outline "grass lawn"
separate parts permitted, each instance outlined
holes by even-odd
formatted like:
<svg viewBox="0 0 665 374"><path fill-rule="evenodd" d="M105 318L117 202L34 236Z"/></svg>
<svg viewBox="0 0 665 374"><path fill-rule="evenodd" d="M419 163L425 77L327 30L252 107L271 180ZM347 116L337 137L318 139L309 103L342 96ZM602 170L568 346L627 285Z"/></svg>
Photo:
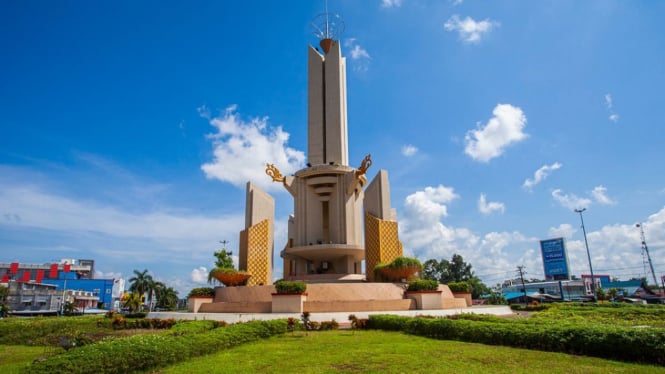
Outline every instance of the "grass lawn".
<svg viewBox="0 0 665 374"><path fill-rule="evenodd" d="M435 340L393 332L338 330L334 331L287 334L248 344L220 353L198 358L156 371L160 373L332 373L338 372L357 373L571 373L665 373L665 367L640 365L587 357L452 341Z"/></svg>
<svg viewBox="0 0 665 374"><path fill-rule="evenodd" d="M40 357L43 357L63 351L62 349L53 347L37 346L4 345L0 345L0 372L7 374L19 373L20 368Z"/></svg>

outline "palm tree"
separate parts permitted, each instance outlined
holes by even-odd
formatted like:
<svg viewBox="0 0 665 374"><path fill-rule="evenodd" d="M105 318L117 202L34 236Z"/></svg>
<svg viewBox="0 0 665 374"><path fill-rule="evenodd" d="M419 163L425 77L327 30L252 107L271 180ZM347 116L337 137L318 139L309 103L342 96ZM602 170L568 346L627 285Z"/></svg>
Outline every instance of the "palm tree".
<svg viewBox="0 0 665 374"><path fill-rule="evenodd" d="M130 291L137 294L142 296L146 294L146 292L151 292L154 281L151 275L149 274L147 268L142 272L137 271L139 270L134 270L134 276L129 279L130 284Z"/></svg>
<svg viewBox="0 0 665 374"><path fill-rule="evenodd" d="M159 288L156 294L157 302L156 306L168 310L175 310L177 306L178 302L178 291L177 291L171 287L163 287Z"/></svg>
<svg viewBox="0 0 665 374"><path fill-rule="evenodd" d="M151 310L156 302L159 300L159 295L162 290L166 288L165 284L159 281L157 281L151 280L149 285L148 294L148 304Z"/></svg>
<svg viewBox="0 0 665 374"><path fill-rule="evenodd" d="M139 310L142 304L142 295L141 295L137 293L133 292L131 293L126 293L124 294L122 302L124 307L128 308L133 312L135 312Z"/></svg>

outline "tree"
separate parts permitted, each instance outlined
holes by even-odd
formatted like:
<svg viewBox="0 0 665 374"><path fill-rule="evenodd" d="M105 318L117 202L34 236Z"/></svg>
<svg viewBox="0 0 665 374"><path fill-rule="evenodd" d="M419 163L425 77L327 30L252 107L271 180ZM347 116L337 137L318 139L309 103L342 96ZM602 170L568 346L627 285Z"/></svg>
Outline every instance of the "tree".
<svg viewBox="0 0 665 374"><path fill-rule="evenodd" d="M223 248L219 251L213 253L216 258L215 267L208 273L208 283L212 283L215 281L219 282L227 286L236 286L245 284L251 275L249 273L242 271L237 271L233 265L232 252ZM224 244L227 242L221 242Z"/></svg>
<svg viewBox="0 0 665 374"><path fill-rule="evenodd" d="M596 290L596 296L598 300L605 300L606 298L606 293L602 287L597 287Z"/></svg>
<svg viewBox="0 0 665 374"><path fill-rule="evenodd" d="M0 317L5 317L9 314L10 310L9 306L7 304L7 297L9 293L9 291L8 287L2 286L0 286Z"/></svg>
<svg viewBox="0 0 665 374"><path fill-rule="evenodd" d="M76 304L72 301L66 301L63 306L63 313L68 316L72 315L76 312L77 308Z"/></svg>
<svg viewBox="0 0 665 374"><path fill-rule="evenodd" d="M143 302L142 298L142 294L139 294L135 292L127 293L123 294L122 303L123 307L130 309L130 311L135 312L139 311Z"/></svg>
<svg viewBox="0 0 665 374"><path fill-rule="evenodd" d="M426 261L423 265L423 279L436 280L441 283L447 283L449 278L448 273L448 261L444 259L440 262L434 259L431 259Z"/></svg>
<svg viewBox="0 0 665 374"><path fill-rule="evenodd" d="M454 254L451 261L448 266L448 270L453 281L467 281L473 277L473 273L471 269L472 268L471 264L465 263L462 256L457 254Z"/></svg>
<svg viewBox="0 0 665 374"><path fill-rule="evenodd" d="M473 276L466 281L471 285L472 295L472 299L478 299L485 295L491 293L491 289L484 284L478 277Z"/></svg>
<svg viewBox="0 0 665 374"><path fill-rule="evenodd" d="M142 272L137 271L139 270L134 270L134 276L129 279L130 285L130 291L137 294L142 295L152 291L154 286L154 281L152 276L148 274L148 270L146 269Z"/></svg>
<svg viewBox="0 0 665 374"><path fill-rule="evenodd" d="M429 279L436 280L444 284L452 282L467 282L471 285L473 298L477 298L490 292L489 287L482 283L480 279L473 274L472 265L466 263L461 255L457 254L453 254L451 261L444 259L440 261L433 259L427 260L423 266L423 279Z"/></svg>
<svg viewBox="0 0 665 374"><path fill-rule="evenodd" d="M157 289L156 296L157 300L155 305L159 308L167 310L175 310L177 306L178 302L178 291L177 291L171 287L164 286Z"/></svg>
<svg viewBox="0 0 665 374"><path fill-rule="evenodd" d="M473 276L472 265L465 263L462 256L455 253L450 261L443 259L439 261L432 259L426 261L423 267L423 277L426 279L432 279L437 280L441 283L469 281Z"/></svg>
<svg viewBox="0 0 665 374"><path fill-rule="evenodd" d="M491 305L506 305L509 303L508 302L504 296L499 292L492 292L487 300L487 303Z"/></svg>
<svg viewBox="0 0 665 374"><path fill-rule="evenodd" d="M227 250L223 247L220 251L214 252L214 256L216 257L215 266L216 267L225 269L230 268L230 269L234 268L233 261L232 256L231 258L232 252L230 251L225 251Z"/></svg>

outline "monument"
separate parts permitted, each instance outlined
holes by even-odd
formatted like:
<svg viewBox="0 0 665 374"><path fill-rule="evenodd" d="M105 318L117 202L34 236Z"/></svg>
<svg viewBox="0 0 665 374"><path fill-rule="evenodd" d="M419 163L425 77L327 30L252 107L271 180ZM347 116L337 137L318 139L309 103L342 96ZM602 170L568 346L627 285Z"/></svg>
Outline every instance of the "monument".
<svg viewBox="0 0 665 374"><path fill-rule="evenodd" d="M281 183L294 199L294 210L288 221L288 236L280 255L283 260L283 275L285 280L302 280L309 284L304 309L311 312L379 310L405 310L417 308L416 301L405 296L403 284L373 283L375 265L388 263L403 255L403 247L398 235L397 213L390 205L390 191L387 171L381 169L368 185L366 175L373 162L369 154L357 163L358 167L350 166L348 157L347 97L346 92L346 61L342 54L338 36L343 25L336 15L323 14L314 25L320 48L308 46L308 133L307 166L291 175L284 176L274 164L266 164L266 173L275 183ZM251 274L246 287L217 287L214 303L201 305L201 312L271 312L275 307L272 280L273 255L274 201L272 197L249 181L246 192L245 228L240 234L239 269ZM442 286L433 305L443 307L465 307L465 301L454 298L447 286Z"/></svg>

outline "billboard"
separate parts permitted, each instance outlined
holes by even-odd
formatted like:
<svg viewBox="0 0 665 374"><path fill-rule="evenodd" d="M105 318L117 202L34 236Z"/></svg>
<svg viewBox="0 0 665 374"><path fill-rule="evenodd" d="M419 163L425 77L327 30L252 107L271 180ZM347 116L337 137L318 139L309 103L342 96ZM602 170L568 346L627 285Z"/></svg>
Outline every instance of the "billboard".
<svg viewBox="0 0 665 374"><path fill-rule="evenodd" d="M540 244L544 270L546 280L566 280L570 279L568 261L563 238L554 238L556 239L541 240Z"/></svg>

